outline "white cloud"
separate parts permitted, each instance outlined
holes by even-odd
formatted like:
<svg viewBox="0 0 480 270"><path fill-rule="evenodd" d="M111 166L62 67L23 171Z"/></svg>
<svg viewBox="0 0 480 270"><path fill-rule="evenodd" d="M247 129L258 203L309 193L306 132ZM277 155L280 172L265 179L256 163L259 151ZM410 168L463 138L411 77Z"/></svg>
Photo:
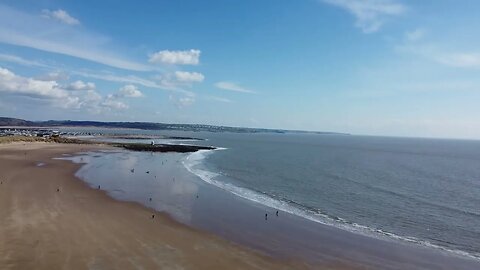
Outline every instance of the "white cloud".
<svg viewBox="0 0 480 270"><path fill-rule="evenodd" d="M97 104L103 99L102 96L95 91L93 90L88 90L87 92L86 90L83 100L81 101L85 103L82 105L92 105Z"/></svg>
<svg viewBox="0 0 480 270"><path fill-rule="evenodd" d="M108 81L125 83L130 84L136 84L141 85L146 87L160 89L169 91L182 93L186 95L193 95L193 93L189 91L179 88L179 86L171 81L171 76L158 76L159 83L133 75L126 75L122 76L109 73L98 73L78 71L71 71L75 74L84 77L89 78L93 78Z"/></svg>
<svg viewBox="0 0 480 270"><path fill-rule="evenodd" d="M128 105L116 99L115 95L111 94L104 99L101 95L96 92L92 86L87 83L72 83L67 86L75 85L79 91L68 91L54 80L50 81L46 81L20 76L5 68L0 67L0 93L2 93L2 97L24 97L39 101L42 104L46 104L65 109L74 110L86 109L90 112L101 113L102 109L115 110L123 110L128 108Z"/></svg>
<svg viewBox="0 0 480 270"><path fill-rule="evenodd" d="M425 36L425 30L420 28L417 28L417 29L405 33L405 37L407 40L408 41L413 42L417 41L421 39Z"/></svg>
<svg viewBox="0 0 480 270"><path fill-rule="evenodd" d="M233 102L229 99L221 97L213 96L207 96L206 99L209 100L219 102L227 103L231 103Z"/></svg>
<svg viewBox="0 0 480 270"><path fill-rule="evenodd" d="M40 98L55 99L63 99L69 97L68 92L60 88L57 82L53 81L45 81L37 80L30 78L19 76L7 69L0 67L0 91L13 94Z"/></svg>
<svg viewBox="0 0 480 270"><path fill-rule="evenodd" d="M28 66L44 67L48 67L48 66L40 62L36 61L28 60L21 57L15 55L5 54L0 54L0 61L10 62L21 65Z"/></svg>
<svg viewBox="0 0 480 270"><path fill-rule="evenodd" d="M72 71L72 73L83 77L89 78L93 78L102 80L106 81L126 83L135 84L139 84L148 87L155 88L159 88L160 86L158 85L153 81L146 79L133 75L123 75L123 76L110 73L98 73L78 71Z"/></svg>
<svg viewBox="0 0 480 270"><path fill-rule="evenodd" d="M58 71L54 71L38 76L35 77L36 79L44 81L64 81L69 79L69 75L64 72Z"/></svg>
<svg viewBox="0 0 480 270"><path fill-rule="evenodd" d="M426 59L446 66L462 68L480 68L480 52L470 51L465 50L465 51L454 50L443 48L440 46L433 44L427 44L414 42L407 40L407 42L401 45L395 47L396 51L403 53L407 53L422 57Z"/></svg>
<svg viewBox="0 0 480 270"><path fill-rule="evenodd" d="M440 63L450 66L454 67L471 68L479 68L480 66L480 53L464 52L460 53L452 53L444 54L436 56L436 60Z"/></svg>
<svg viewBox="0 0 480 270"><path fill-rule="evenodd" d="M86 90L88 91L73 92L72 95L76 95L80 96L78 103L78 109L84 109L91 113L96 114L103 113L104 111L101 105L103 98L99 93L94 90Z"/></svg>
<svg viewBox="0 0 480 270"><path fill-rule="evenodd" d="M42 16L46 18L53 19L69 25L76 25L80 24L79 20L75 18L70 15L64 10L60 9L52 11L47 9L43 9L45 10L42 10Z"/></svg>
<svg viewBox="0 0 480 270"><path fill-rule="evenodd" d="M193 97L182 97L178 99L178 102L183 106L189 106L193 104L195 100Z"/></svg>
<svg viewBox="0 0 480 270"><path fill-rule="evenodd" d="M204 75L200 73L194 72L174 71L176 72L170 73L159 74L155 76L156 84L164 88L169 89L175 89L177 90L182 89L182 92L187 95L192 96L192 93L183 89L184 88L191 88L194 83L201 83L204 79Z"/></svg>
<svg viewBox="0 0 480 270"><path fill-rule="evenodd" d="M172 95L170 95L169 98L171 102L173 102L174 105L181 109L182 108L192 105L195 101L195 97L193 96L189 96L179 97Z"/></svg>
<svg viewBox="0 0 480 270"><path fill-rule="evenodd" d="M248 89L238 85L238 84L232 82L222 81L223 82L218 82L214 84L217 88L230 91L246 93L256 93L255 91Z"/></svg>
<svg viewBox="0 0 480 270"><path fill-rule="evenodd" d="M113 52L112 43L108 37L88 31L84 28L78 28L66 27L51 20L46 20L37 15L26 13L0 4L0 43L3 43L31 48L48 52L66 55L122 69L140 71L147 71L152 70L152 67L129 60Z"/></svg>
<svg viewBox="0 0 480 270"><path fill-rule="evenodd" d="M321 0L324 2L344 9L356 17L355 26L361 29L365 33L372 33L378 31L384 23L385 20L390 16L396 16L405 13L406 7L400 3L394 0Z"/></svg>
<svg viewBox="0 0 480 270"><path fill-rule="evenodd" d="M120 99L125 98L134 98L143 97L144 95L140 92L136 86L132 85L126 85L122 87L115 93L107 95L105 99L101 102L101 96L99 100L99 98L93 95L92 98L96 98L96 101L99 102L99 106L106 108L110 110L125 110L129 108L129 105L125 103Z"/></svg>
<svg viewBox="0 0 480 270"><path fill-rule="evenodd" d="M144 96L142 92L138 90L138 89L136 86L132 85L126 85L119 89L119 90L117 94L118 96L123 97L135 98L142 97Z"/></svg>
<svg viewBox="0 0 480 270"><path fill-rule="evenodd" d="M26 97L46 101L56 107L68 109L77 109L81 107L81 102L82 96L73 95L63 88L55 81L44 81L17 75L7 69L0 67L0 92L4 92L6 96L15 96Z"/></svg>
<svg viewBox="0 0 480 270"><path fill-rule="evenodd" d="M150 55L149 60L150 63L155 63L183 65L198 65L201 52L200 50L190 49L192 50L181 51L177 51L163 50Z"/></svg>
<svg viewBox="0 0 480 270"><path fill-rule="evenodd" d="M76 81L71 83L67 86L65 88L69 90L81 91L84 90L95 90L96 87L94 83L92 82L84 82L80 80L78 80Z"/></svg>
<svg viewBox="0 0 480 270"><path fill-rule="evenodd" d="M185 82L189 83L192 82L202 82L204 79L205 78L203 74L196 72L190 72L180 71L176 71L175 74L176 80L180 82Z"/></svg>
<svg viewBox="0 0 480 270"><path fill-rule="evenodd" d="M114 95L108 95L106 99L101 103L101 106L111 109L120 110L124 110L129 108L129 106L121 101L117 100Z"/></svg>

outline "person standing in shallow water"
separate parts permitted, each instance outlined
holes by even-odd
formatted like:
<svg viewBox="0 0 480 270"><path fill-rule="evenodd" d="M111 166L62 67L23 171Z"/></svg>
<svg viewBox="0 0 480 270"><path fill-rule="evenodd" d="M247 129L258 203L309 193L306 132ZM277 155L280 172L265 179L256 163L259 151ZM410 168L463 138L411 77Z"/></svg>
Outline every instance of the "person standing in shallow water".
<svg viewBox="0 0 480 270"><path fill-rule="evenodd" d="M265 216L265 220L269 219L268 218L268 213L266 213Z"/></svg>

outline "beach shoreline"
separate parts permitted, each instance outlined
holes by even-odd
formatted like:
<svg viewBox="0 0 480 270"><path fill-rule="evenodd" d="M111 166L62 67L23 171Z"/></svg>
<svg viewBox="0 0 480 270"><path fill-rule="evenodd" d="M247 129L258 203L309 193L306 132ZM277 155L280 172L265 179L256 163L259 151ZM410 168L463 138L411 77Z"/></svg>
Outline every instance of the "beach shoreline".
<svg viewBox="0 0 480 270"><path fill-rule="evenodd" d="M206 231L239 244L259 251L275 258L296 258L314 265L327 263L331 264L346 263L368 269L450 269L478 269L479 261L465 256L425 245L362 233L317 222L296 214L284 211L280 208L273 207L230 191L215 183L203 178L203 173L187 169L193 164L188 160L194 156L202 155L202 151L186 155L144 153L123 151L100 153L92 153L74 157L78 162L81 158L88 161L77 174L83 180L94 188L99 184L114 198L124 201L134 201L146 206L168 214L176 220L191 227ZM135 168L135 173L130 172L129 168ZM280 210L279 216L275 215L276 210ZM268 220L264 217L268 212ZM131 183L134 178L136 184ZM217 151L206 151L212 153Z"/></svg>
<svg viewBox="0 0 480 270"><path fill-rule="evenodd" d="M170 168L161 161L174 154L134 152L100 144L79 145L73 144L17 142L0 146L0 269L47 269L64 267L70 269L99 267L103 269L142 267L146 269L168 268L199 269L423 269L478 269L478 262L442 253L435 250L373 238L314 222L282 211L279 217L269 215L269 221L262 219L266 212L275 213L275 209L242 198L213 185L204 182L186 170L190 176L171 178L183 164L173 160L169 160ZM133 178L140 194L139 199L117 198L111 194L111 183L117 184ZM167 195L178 187L185 193L192 184L198 186L187 194L188 204L171 199L179 198L179 194ZM126 157L140 157L135 164L135 177L130 170L130 165L117 163ZM175 216L183 207L189 208L188 219L184 220ZM174 205L171 209L159 207L169 203ZM79 172L97 175L96 180ZM90 164L87 160L89 156L97 159ZM124 192L135 192L127 187ZM159 168L149 167L161 163ZM95 182L104 178L108 182ZM109 162L102 161L102 157L108 158ZM162 181L167 184L158 187ZM157 186L147 186L153 182Z"/></svg>
<svg viewBox="0 0 480 270"><path fill-rule="evenodd" d="M98 267L104 269L130 269L135 268L156 269L160 268L177 269L256 269L260 268L291 269L308 268L304 263L284 260L273 259L215 236L186 226L175 221L164 214L153 211L136 203L116 201L103 192L90 188L73 175L82 165L52 158L85 151L94 151L109 148L102 145L84 145L45 143L21 143L0 145L0 235L0 269L81 269Z"/></svg>

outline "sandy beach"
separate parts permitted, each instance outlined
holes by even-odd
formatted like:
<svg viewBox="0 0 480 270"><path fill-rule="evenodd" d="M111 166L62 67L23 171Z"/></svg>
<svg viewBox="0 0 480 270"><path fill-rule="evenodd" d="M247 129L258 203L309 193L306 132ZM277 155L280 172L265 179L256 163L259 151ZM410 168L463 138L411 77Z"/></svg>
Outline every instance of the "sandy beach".
<svg viewBox="0 0 480 270"><path fill-rule="evenodd" d="M103 191L92 189L74 176L80 165L63 160L51 159L66 153L100 149L104 146L39 143L15 143L0 145L0 238L0 269L300 269L308 267L302 263L273 259L210 234L201 232L178 223L168 217L134 203L116 201L107 196Z"/></svg>
<svg viewBox="0 0 480 270"><path fill-rule="evenodd" d="M160 153L147 155L121 150L105 153L97 152L110 147L103 145L86 145L32 142L18 142L0 145L0 269L396 269L478 269L478 262L440 252L432 249L369 237L315 222L283 212L267 220L263 218L266 211L274 214L274 210L231 194L182 172L181 165L169 154ZM64 159L53 159L88 151L85 155L73 155L87 163L88 157L96 156L96 160L85 165ZM168 157L173 160L157 168L149 167L148 158L159 161ZM136 174L131 174L129 161L137 159ZM118 198L112 193L117 187L127 193ZM173 182L172 175L178 177Z"/></svg>

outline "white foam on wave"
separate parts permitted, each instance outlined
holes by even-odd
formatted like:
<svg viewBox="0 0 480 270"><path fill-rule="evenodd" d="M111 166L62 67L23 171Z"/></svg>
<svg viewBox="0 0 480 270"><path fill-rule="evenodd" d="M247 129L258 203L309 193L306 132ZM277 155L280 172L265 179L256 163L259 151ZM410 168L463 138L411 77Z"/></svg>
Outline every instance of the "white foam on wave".
<svg viewBox="0 0 480 270"><path fill-rule="evenodd" d="M202 166L204 159L215 151L226 150L226 148L218 148L213 150L200 150L189 155L182 161L185 168L191 173L197 176L206 182L236 195L242 198L294 215L322 224L336 227L347 231L364 235L369 237L373 237L388 240L396 240L436 249L447 253L470 258L476 260L480 260L480 253L470 253L465 251L448 248L430 243L430 242L413 237L404 236L400 236L393 233L350 222L338 217L332 217L323 213L306 209L302 209L294 206L290 202L275 199L267 195L245 188L221 181L215 179L222 174L209 171Z"/></svg>

